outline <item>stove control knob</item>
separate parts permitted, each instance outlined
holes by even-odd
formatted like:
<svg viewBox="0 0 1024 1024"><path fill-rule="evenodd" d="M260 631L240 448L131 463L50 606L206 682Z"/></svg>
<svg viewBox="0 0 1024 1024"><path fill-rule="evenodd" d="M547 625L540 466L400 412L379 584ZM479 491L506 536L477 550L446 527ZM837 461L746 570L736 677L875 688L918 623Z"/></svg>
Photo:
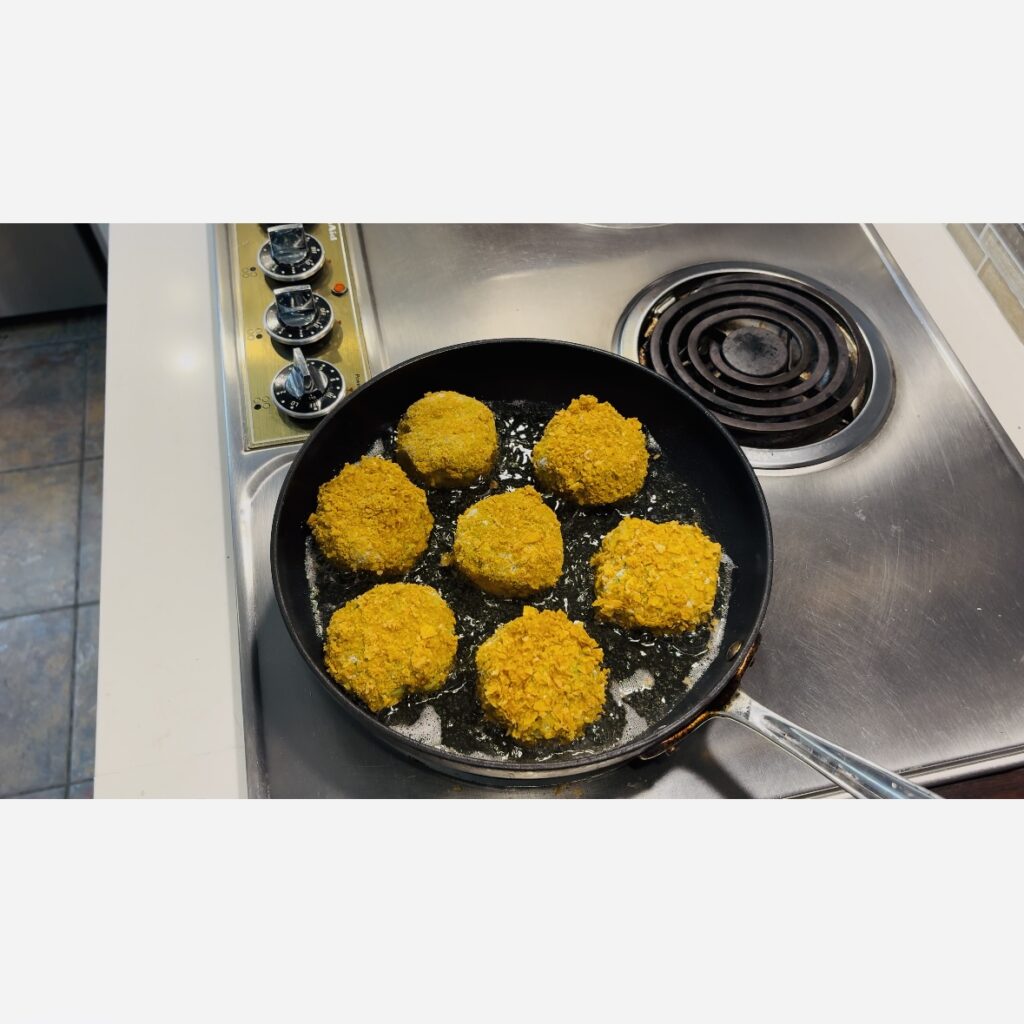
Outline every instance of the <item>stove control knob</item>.
<svg viewBox="0 0 1024 1024"><path fill-rule="evenodd" d="M273 292L275 301L268 306L264 316L264 326L269 335L277 342L287 345L313 345L325 339L330 333L334 323L334 314L330 303L307 284L299 284L277 289Z"/></svg>
<svg viewBox="0 0 1024 1024"><path fill-rule="evenodd" d="M308 249L307 236L302 224L285 224L273 226L268 229L270 253L274 260L279 263L291 266L300 263L306 258Z"/></svg>
<svg viewBox="0 0 1024 1024"><path fill-rule="evenodd" d="M315 237L306 233L302 224L285 224L268 227L268 240L261 248L258 255L258 262L264 273L273 280L287 282L296 282L311 279L322 267L326 258L323 247Z"/></svg>
<svg viewBox="0 0 1024 1024"><path fill-rule="evenodd" d="M319 359L306 359L301 348L295 347L292 363L280 370L273 380L271 388L271 397L278 409L287 416L300 420L315 419L326 415L334 405L344 397L346 390L343 376L333 364Z"/></svg>
<svg viewBox="0 0 1024 1024"><path fill-rule="evenodd" d="M310 285L295 285L275 290L275 304L278 317L281 323L288 327L306 327L315 320L317 311L316 296Z"/></svg>

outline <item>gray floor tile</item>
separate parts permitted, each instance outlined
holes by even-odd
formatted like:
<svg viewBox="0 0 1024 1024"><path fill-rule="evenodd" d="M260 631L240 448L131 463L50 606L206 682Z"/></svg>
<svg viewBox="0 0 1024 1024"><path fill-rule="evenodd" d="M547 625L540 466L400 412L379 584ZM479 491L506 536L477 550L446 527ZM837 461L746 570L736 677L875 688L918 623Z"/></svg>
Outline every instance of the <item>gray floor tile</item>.
<svg viewBox="0 0 1024 1024"><path fill-rule="evenodd" d="M75 597L80 464L74 464L0 473L0 616L14 615L73 604Z"/></svg>
<svg viewBox="0 0 1024 1024"><path fill-rule="evenodd" d="M84 458L100 457L103 453L105 377L105 354L106 346L105 337L90 340L87 346L86 388Z"/></svg>
<svg viewBox="0 0 1024 1024"><path fill-rule="evenodd" d="M29 346L65 342L80 342L105 335L106 312L105 308L57 315L52 317L34 318L24 321L0 320L0 349L9 350Z"/></svg>
<svg viewBox="0 0 1024 1024"><path fill-rule="evenodd" d="M78 590L77 600L81 603L98 601L100 594L102 484L103 459L85 460L83 465L80 531L79 535Z"/></svg>
<svg viewBox="0 0 1024 1024"><path fill-rule="evenodd" d="M96 717L97 669L99 605L86 605L77 608L77 618L70 778L72 782L91 779L94 772Z"/></svg>
<svg viewBox="0 0 1024 1024"><path fill-rule="evenodd" d="M68 748L70 737L70 707L73 661L74 610L69 609L19 617L0 621L0 796L66 785Z"/></svg>
<svg viewBox="0 0 1024 1024"><path fill-rule="evenodd" d="M4 399L0 406L0 471L53 464L78 459L81 455L85 373L85 346L78 342L9 349L0 346L0 377L4 382Z"/></svg>
<svg viewBox="0 0 1024 1024"><path fill-rule="evenodd" d="M2 799L64 799L67 795L65 786L57 787L23 793L13 794Z"/></svg>
<svg viewBox="0 0 1024 1024"><path fill-rule="evenodd" d="M93 780L90 779L79 783L72 784L68 789L68 797L72 799L94 799L94 787Z"/></svg>

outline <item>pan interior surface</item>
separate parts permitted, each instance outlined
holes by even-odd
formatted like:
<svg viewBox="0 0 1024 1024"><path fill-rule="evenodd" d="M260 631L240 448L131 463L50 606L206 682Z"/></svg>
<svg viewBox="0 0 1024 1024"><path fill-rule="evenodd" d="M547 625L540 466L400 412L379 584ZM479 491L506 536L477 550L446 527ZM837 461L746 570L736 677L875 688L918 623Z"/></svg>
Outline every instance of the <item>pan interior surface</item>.
<svg viewBox="0 0 1024 1024"><path fill-rule="evenodd" d="M727 622L732 562L723 560L712 623L680 636L656 636L646 631L628 630L595 619L591 607L594 597L591 559L603 537L629 514L659 522L674 519L697 524L710 533L709 513L704 498L662 461L656 439L647 438L652 459L646 484L635 497L611 507L583 509L549 495L544 496L560 520L565 551L565 570L555 587L528 600L492 597L464 579L454 567L442 567L441 557L452 549L457 516L483 497L529 484L536 485L529 454L557 407L550 403L491 401L501 441L494 479L464 489L426 491L435 523L428 551L401 581L425 584L438 590L456 614L460 648L449 681L439 693L408 698L377 716L398 733L440 749L484 760L542 762L602 752L641 735L675 709L690 676L699 677L717 652ZM476 650L500 625L520 615L524 606L561 610L584 625L603 650L610 678L604 712L576 742L520 745L507 736L503 729L485 718L475 692L476 676L474 661ZM311 612L320 638L334 611L380 581L334 568L308 537L306 560ZM366 454L394 456L395 430L391 427Z"/></svg>
<svg viewBox="0 0 1024 1024"><path fill-rule="evenodd" d="M300 454L282 493L274 536L278 593L292 634L333 695L391 743L434 764L452 761L460 773L503 774L604 766L627 751L644 749L697 714L728 680L728 648L751 639L763 609L770 572L770 544L757 486L738 451L698 407L646 370L602 352L558 343L508 341L481 343L433 353L371 381L323 423ZM426 491L435 524L427 552L401 580L435 586L456 614L459 650L446 687L430 696L412 696L375 716L331 681L322 668L323 631L335 609L383 580L339 570L322 558L305 525L320 484L365 454L393 457L396 423L408 405L429 390L456 390L484 401L494 412L501 445L493 477L466 489ZM452 547L457 516L482 497L530 484L544 493L533 476L529 455L552 414L582 392L593 394L643 423L651 457L647 481L637 496L613 506L585 509L543 494L560 519L565 549L564 573L554 588L529 599L496 598L481 591L440 560ZM583 624L604 651L609 683L604 712L573 744L518 744L484 714L476 694L475 652L499 625L520 615L526 604L541 609L560 609ZM589 562L604 536L627 515L695 523L723 546L724 553L712 623L682 636L659 636L598 621L593 614L593 569ZM553 376L531 372L538 353L572 373Z"/></svg>

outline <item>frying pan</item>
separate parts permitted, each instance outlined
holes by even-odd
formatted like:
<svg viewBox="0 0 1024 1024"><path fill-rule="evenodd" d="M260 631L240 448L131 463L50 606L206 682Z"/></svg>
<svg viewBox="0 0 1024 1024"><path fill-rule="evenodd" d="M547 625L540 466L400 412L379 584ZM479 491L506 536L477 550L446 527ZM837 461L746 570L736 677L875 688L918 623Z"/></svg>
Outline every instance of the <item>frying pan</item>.
<svg viewBox="0 0 1024 1024"><path fill-rule="evenodd" d="M857 797L930 798L932 793L821 738L763 707L738 687L754 655L769 597L772 573L772 537L768 511L759 483L741 450L711 414L675 384L622 357L587 346L539 339L493 339L457 345L413 358L374 377L342 401L311 434L293 462L279 496L272 527L271 564L274 589L287 630L306 661L341 707L384 743L425 764L464 779L495 784L545 785L607 770L637 758L646 759L670 752L686 735L713 717L729 718L764 736ZM638 417L659 449L658 472L686 482L698 522L723 548L733 565L727 608L710 662L684 688L674 679L660 714L641 731L625 729L607 742L534 756L521 750L502 757L425 737L414 729L397 730L334 683L323 668L323 646L311 600L307 518L316 506L318 486L381 443L413 401L432 390L456 390L492 404L524 402L562 408L579 394L593 394L616 407L625 417ZM471 620L463 597L443 592L461 622ZM519 614L522 602L506 602L505 620ZM618 668L606 647L606 664L613 679Z"/></svg>

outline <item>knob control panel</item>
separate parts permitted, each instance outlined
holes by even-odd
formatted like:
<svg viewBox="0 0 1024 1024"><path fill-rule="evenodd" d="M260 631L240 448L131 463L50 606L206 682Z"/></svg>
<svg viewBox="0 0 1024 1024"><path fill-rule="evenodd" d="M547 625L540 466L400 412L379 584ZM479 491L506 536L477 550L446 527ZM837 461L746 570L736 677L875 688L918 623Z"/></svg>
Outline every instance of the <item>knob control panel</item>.
<svg viewBox="0 0 1024 1024"><path fill-rule="evenodd" d="M368 379L370 365L360 311L363 278L357 229L338 224L236 224L225 227L234 292L234 323L239 367L244 387L246 448L255 449L302 440L319 418Z"/></svg>

